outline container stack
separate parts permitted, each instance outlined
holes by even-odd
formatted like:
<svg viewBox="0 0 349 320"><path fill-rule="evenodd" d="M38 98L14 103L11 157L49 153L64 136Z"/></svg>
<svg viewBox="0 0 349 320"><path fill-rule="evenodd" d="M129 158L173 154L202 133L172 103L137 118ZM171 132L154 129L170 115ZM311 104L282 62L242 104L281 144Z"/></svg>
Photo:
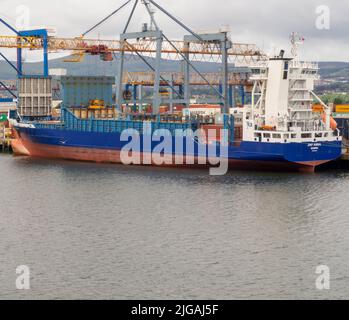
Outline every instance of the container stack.
<svg viewBox="0 0 349 320"><path fill-rule="evenodd" d="M18 93L19 102L18 106L19 114L24 117L47 117L51 116L52 106L52 79L49 77L25 77L19 79L19 95Z"/></svg>

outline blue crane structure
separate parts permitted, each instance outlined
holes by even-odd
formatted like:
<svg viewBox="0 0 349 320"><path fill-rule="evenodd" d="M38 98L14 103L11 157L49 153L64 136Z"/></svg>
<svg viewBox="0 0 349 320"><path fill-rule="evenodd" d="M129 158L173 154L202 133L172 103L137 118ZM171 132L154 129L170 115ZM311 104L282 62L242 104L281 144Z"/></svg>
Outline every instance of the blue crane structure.
<svg viewBox="0 0 349 320"><path fill-rule="evenodd" d="M40 38L42 42L43 52L43 70L41 75L38 76L42 77L49 77L48 52L48 31L45 29L40 29L20 31L17 30L7 22L4 19L0 18L0 23L2 24L15 33L18 39ZM13 64L1 51L0 56L14 69L17 74L17 78L35 77L39 75L28 75L24 73L23 66L23 50L19 45L16 50L17 50L17 65ZM15 92L10 88L0 81L0 86L2 86L14 99L18 98ZM0 101L6 101L10 100L6 98L7 99L0 99Z"/></svg>

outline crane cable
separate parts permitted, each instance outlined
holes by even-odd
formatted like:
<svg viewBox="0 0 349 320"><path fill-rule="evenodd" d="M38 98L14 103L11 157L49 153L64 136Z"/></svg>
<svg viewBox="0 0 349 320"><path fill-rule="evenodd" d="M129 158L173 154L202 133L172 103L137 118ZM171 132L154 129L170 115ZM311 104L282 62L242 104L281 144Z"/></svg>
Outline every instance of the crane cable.
<svg viewBox="0 0 349 320"><path fill-rule="evenodd" d="M95 25L81 35L82 38L102 24L118 12L128 5L132 0L129 0L121 6L115 10L110 14Z"/></svg>

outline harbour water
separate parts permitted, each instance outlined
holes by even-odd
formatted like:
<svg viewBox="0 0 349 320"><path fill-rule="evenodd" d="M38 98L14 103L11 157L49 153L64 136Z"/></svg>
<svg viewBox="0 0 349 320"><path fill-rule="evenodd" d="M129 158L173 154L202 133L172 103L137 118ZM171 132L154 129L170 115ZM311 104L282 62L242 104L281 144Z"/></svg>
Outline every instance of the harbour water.
<svg viewBox="0 0 349 320"><path fill-rule="evenodd" d="M186 170L136 167L18 158L0 154L0 299L18 298L23 299L280 299L291 298L329 299L349 297L349 171L331 170L314 174L250 172L230 172L224 177L211 177L206 170ZM16 289L16 268L20 265L28 265L31 273L31 289L24 292ZM331 289L322 291L316 288L316 268L319 264L329 266L331 274Z"/></svg>

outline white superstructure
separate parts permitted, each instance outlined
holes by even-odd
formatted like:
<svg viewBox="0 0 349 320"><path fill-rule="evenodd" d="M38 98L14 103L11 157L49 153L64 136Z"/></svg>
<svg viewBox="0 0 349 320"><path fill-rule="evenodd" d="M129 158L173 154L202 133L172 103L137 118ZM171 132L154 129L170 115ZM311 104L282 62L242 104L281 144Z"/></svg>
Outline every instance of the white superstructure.
<svg viewBox="0 0 349 320"><path fill-rule="evenodd" d="M331 112L329 107L323 103L319 97L313 92L315 81L319 79L317 63L299 61L297 57L289 58L284 58L284 51L281 51L279 56L271 58L267 61L260 62L259 65L251 66L252 72L251 80L254 82L252 93L252 105L245 108L244 115L243 136L243 140L248 141L273 142L281 143L298 142L336 141L340 139L338 130L331 123ZM313 112L313 105L315 100L319 101L323 107L323 112Z"/></svg>

